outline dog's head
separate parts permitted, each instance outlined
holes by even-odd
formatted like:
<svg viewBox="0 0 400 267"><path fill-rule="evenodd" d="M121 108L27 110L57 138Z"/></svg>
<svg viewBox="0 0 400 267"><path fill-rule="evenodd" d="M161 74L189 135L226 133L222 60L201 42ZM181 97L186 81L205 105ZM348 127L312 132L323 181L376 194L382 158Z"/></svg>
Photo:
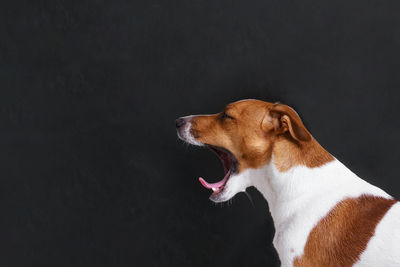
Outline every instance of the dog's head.
<svg viewBox="0 0 400 267"><path fill-rule="evenodd" d="M250 176L245 174L247 170L260 168L268 164L272 156L275 141L283 138L296 145L311 140L312 136L304 126L298 114L291 108L284 104L264 102L257 100L244 100L228 104L220 113L209 115L202 115L182 117L176 120L176 127L179 138L190 144L207 147L217 154L224 166L225 176L220 182L210 184L202 178L198 178L203 186L214 191L210 198L213 202L223 202L228 200L238 193L253 185Z"/></svg>

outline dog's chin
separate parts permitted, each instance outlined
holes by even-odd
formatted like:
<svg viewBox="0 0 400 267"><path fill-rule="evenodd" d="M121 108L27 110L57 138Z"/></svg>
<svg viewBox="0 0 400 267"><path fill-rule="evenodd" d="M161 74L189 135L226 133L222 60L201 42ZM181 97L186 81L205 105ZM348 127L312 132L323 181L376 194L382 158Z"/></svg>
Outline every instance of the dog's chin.
<svg viewBox="0 0 400 267"><path fill-rule="evenodd" d="M237 194L241 192L245 192L246 189L251 186L247 176L242 174L233 174L229 179L225 186L224 186L222 190L215 192L211 195L209 199L214 202L217 203L222 203L228 201L234 197Z"/></svg>
<svg viewBox="0 0 400 267"><path fill-rule="evenodd" d="M222 203L227 201L234 197L238 192L234 193L232 191L226 190L226 188L223 189L223 190L217 193L214 193L208 198L215 203Z"/></svg>

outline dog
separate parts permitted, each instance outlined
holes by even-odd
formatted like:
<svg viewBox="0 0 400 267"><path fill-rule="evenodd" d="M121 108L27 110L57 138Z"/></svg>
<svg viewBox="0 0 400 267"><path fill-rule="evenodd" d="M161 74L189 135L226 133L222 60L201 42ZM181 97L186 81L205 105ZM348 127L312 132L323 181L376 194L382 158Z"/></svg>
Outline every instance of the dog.
<svg viewBox="0 0 400 267"><path fill-rule="evenodd" d="M175 121L178 137L189 144L206 147L216 153L224 167L225 175L219 182L209 183L203 178L199 178L200 184L213 191L210 198L213 202L224 202L253 185L267 200L275 229L273 244L279 255L281 266L338 266L400 266L400 203L384 191L361 179L323 148L310 133L295 110L285 104L249 99L232 103L226 106L222 112L215 114L180 117Z"/></svg>

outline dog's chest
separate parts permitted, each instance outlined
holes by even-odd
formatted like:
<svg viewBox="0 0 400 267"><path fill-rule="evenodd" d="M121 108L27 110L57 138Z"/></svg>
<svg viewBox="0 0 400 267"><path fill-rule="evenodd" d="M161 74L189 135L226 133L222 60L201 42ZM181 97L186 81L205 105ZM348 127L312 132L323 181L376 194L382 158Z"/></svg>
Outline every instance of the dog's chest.
<svg viewBox="0 0 400 267"><path fill-rule="evenodd" d="M281 266L292 266L293 262L296 257L299 257L303 254L307 239L313 227L318 221L316 214L309 214L301 218L295 216L291 218L291 219L276 226L276 230L273 242L273 244L279 255L281 262Z"/></svg>

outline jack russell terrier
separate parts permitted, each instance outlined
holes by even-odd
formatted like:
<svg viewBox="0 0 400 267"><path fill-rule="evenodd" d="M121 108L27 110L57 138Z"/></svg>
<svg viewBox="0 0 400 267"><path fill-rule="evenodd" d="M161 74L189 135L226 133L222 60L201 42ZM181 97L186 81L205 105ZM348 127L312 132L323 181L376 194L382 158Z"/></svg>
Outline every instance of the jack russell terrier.
<svg viewBox="0 0 400 267"><path fill-rule="evenodd" d="M282 266L338 266L369 266L373 267L400 266L400 203L384 191L361 179L325 150L313 137L305 127L296 111L287 105L256 100L244 100L228 104L222 112L216 114L181 117L175 121L179 138L190 144L207 147L218 155L223 164L226 176L220 181L215 183L209 183L200 177L199 181L205 187L214 191L210 197L213 202L224 202L251 186L256 187L267 200L276 231L273 242L278 253Z"/></svg>

